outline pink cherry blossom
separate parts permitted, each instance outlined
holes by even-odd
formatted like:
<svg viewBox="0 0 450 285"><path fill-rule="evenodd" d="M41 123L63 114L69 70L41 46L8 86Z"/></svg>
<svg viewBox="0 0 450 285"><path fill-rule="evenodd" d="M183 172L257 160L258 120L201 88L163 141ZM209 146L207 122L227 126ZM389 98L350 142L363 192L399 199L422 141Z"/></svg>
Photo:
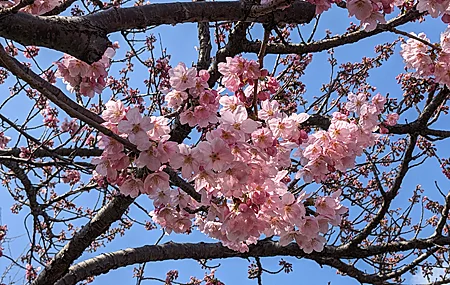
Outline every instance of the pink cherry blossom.
<svg viewBox="0 0 450 285"><path fill-rule="evenodd" d="M119 122L118 126L118 130L122 133L128 134L128 139L134 144L136 144L139 150L143 150L147 149L150 145L149 138L147 132L153 128L153 124L150 117L142 117L140 114L139 108L136 107L129 110L126 115L126 119Z"/></svg>
<svg viewBox="0 0 450 285"><path fill-rule="evenodd" d="M284 139L288 139L294 135L298 132L298 128L294 121L292 119L288 118L274 118L267 121L270 129L275 137L281 137Z"/></svg>
<svg viewBox="0 0 450 285"><path fill-rule="evenodd" d="M187 124L192 127L196 125L198 121L198 120L195 115L193 111L189 110L186 110L180 114L180 120L181 124Z"/></svg>
<svg viewBox="0 0 450 285"><path fill-rule="evenodd" d="M209 142L202 142L197 146L199 155L200 153L203 157L202 162L204 163L203 166L206 170L213 169L217 171L221 171L225 166L233 160L233 156L230 149L221 138L216 138Z"/></svg>
<svg viewBox="0 0 450 285"><path fill-rule="evenodd" d="M361 108L367 100L367 95L363 93L353 94L354 93L349 93L348 96L348 100L345 106L345 107L348 111L355 112L358 116L360 113Z"/></svg>
<svg viewBox="0 0 450 285"><path fill-rule="evenodd" d="M196 79L195 81L196 73L197 73L195 68L187 68L185 64L183 63L179 63L176 67L169 70L170 81L170 85L175 89L179 91L185 91L186 89L194 87L196 84Z"/></svg>
<svg viewBox="0 0 450 285"><path fill-rule="evenodd" d="M413 69L417 69L417 73L421 76L428 76L432 74L434 69L433 62L428 52L428 47L423 43L419 41L412 39L408 39L405 44L400 45L402 49L400 53L405 61L407 67ZM411 32L411 34L420 38L425 41L429 42L429 40L424 33L420 33L417 35Z"/></svg>
<svg viewBox="0 0 450 285"><path fill-rule="evenodd" d="M139 179L132 177L127 178L124 183L119 187L120 191L123 195L125 195L129 196L133 198L137 197L140 193L143 193L144 189L144 183Z"/></svg>
<svg viewBox="0 0 450 285"><path fill-rule="evenodd" d="M182 91L172 90L166 96L165 94L165 99L167 102L169 107L176 109L177 109L180 107L184 100L185 100L188 98L188 94L186 92Z"/></svg>
<svg viewBox="0 0 450 285"><path fill-rule="evenodd" d="M80 94L92 98L96 93L100 94L106 85L106 78L108 74L107 70L110 66L111 59L115 53L115 49L120 47L115 43L112 47L108 47L100 60L90 65L76 58L66 54L64 55L62 60L54 63L58 68L55 76L59 78L63 78L63 82L67 84L66 87L70 92L76 91Z"/></svg>
<svg viewBox="0 0 450 285"><path fill-rule="evenodd" d="M137 158L127 156L127 150L120 144L106 136L99 136L100 144L104 149L102 156L91 161L96 165L96 180L100 183L103 175L111 183L118 185L122 194L135 196L145 192L153 202L155 210L151 212L153 221L165 228L167 232L185 233L191 230L193 215L186 212L187 208L195 209L201 206L208 206L208 212L195 218L195 223L200 230L211 237L220 239L225 246L240 251L247 251L250 244L256 243L262 234L280 236L280 244L286 244L294 240L306 252L321 251L326 240L320 235L327 232L329 225L338 225L347 210L340 202L340 190L329 196L315 196L308 198L316 202L315 215L307 214L305 203L306 195L303 191L296 197L288 191L287 183L292 179L287 169L291 167L292 151L299 157L299 169L296 177L303 178L304 182L323 181L336 170L343 171L354 165L357 156L362 154L364 148L374 144L375 137L371 132L380 125L379 119L386 99L378 94L370 101L367 93L350 94L347 109L354 112L350 117L345 113L334 112L328 129L308 134L302 125L310 118L308 114L303 113L287 115L277 101L268 99L258 102L258 122L249 118L245 105L249 103L243 95L244 86L251 89L258 78L260 92L271 94L279 88L276 78L268 78L267 71L259 69L257 62L236 57L228 59L220 68L224 76L223 81L230 91L236 87L239 91L233 96L220 96L216 90L209 90L207 73L200 71L198 77L181 63L171 72L172 90L167 90L167 107L180 108L180 123L198 127L202 132L199 142L192 148L186 144L170 141L170 121L162 116L142 117L139 107L125 109L121 103L110 101L102 115L107 121L103 126L135 143L140 151ZM187 179L201 195L201 202L197 202L178 189L171 189L168 174L162 170L167 165L180 172L182 177ZM135 168L146 168L154 173L147 174L144 181L134 177ZM192 80L196 86L184 87Z"/></svg>
<svg viewBox="0 0 450 285"><path fill-rule="evenodd" d="M153 201L154 206L157 208L165 205L170 204L171 200L171 192L172 192L170 188L164 188L162 189L158 189L154 192L150 192L149 195L149 196Z"/></svg>
<svg viewBox="0 0 450 285"><path fill-rule="evenodd" d="M372 2L369 0L349 0L346 6L349 12L349 16L354 16L361 21L367 19L371 14L373 9Z"/></svg>
<svg viewBox="0 0 450 285"><path fill-rule="evenodd" d="M234 113L227 111L222 113L220 120L223 126L229 126L237 132L240 132L248 134L255 132L258 126L258 123L251 119L248 119L248 115L246 109L242 106L238 106Z"/></svg>
<svg viewBox="0 0 450 285"><path fill-rule="evenodd" d="M372 13L366 18L362 21L361 20L361 25L364 29L366 32L370 32L376 29L378 24L378 23L383 24L387 23L386 22L384 15L378 11L372 11Z"/></svg>
<svg viewBox="0 0 450 285"><path fill-rule="evenodd" d="M273 118L278 117L279 113L279 104L277 101L273 100L273 101L266 100L261 102L261 110L258 111L258 116L260 119L267 120L271 118Z"/></svg>
<svg viewBox="0 0 450 285"><path fill-rule="evenodd" d="M223 107L220 111L220 114L224 114L223 113L228 111L233 113L234 112L236 111L238 106L244 106L243 102L242 102L235 96L222 96L219 101L220 103Z"/></svg>
<svg viewBox="0 0 450 285"><path fill-rule="evenodd" d="M152 127L148 132L150 139L154 140L158 140L162 137L169 134L170 132L169 119L166 118L161 116L151 116L150 119L151 119Z"/></svg>
<svg viewBox="0 0 450 285"><path fill-rule="evenodd" d="M252 140L255 145L264 149L273 146L274 139L273 136L272 132L267 128L263 128L257 130L251 134Z"/></svg>
<svg viewBox="0 0 450 285"><path fill-rule="evenodd" d="M170 188L169 183L169 175L164 172L160 171L156 172L148 175L147 176L144 181L143 191L141 192L151 195L155 195L156 191L161 190L169 189Z"/></svg>
<svg viewBox="0 0 450 285"><path fill-rule="evenodd" d="M154 171L158 170L161 166L161 161L159 158L159 152L156 145L150 145L150 147L146 150L141 152L135 162L137 167L143 168L144 166L147 167L150 171Z"/></svg>
<svg viewBox="0 0 450 285"><path fill-rule="evenodd" d="M298 203L292 193L287 193L282 196L283 210L282 208L283 218L284 220L293 225L300 227L304 224L303 218L305 217L306 211L302 203Z"/></svg>
<svg viewBox="0 0 450 285"><path fill-rule="evenodd" d="M390 126L392 126L396 125L399 117L400 116L396 113L392 113L387 115L387 118L385 123Z"/></svg>
<svg viewBox="0 0 450 285"><path fill-rule="evenodd" d="M442 1L443 0L419 0L416 9L420 12L427 12L434 18L436 18L447 10L450 1L446 0Z"/></svg>
<svg viewBox="0 0 450 285"><path fill-rule="evenodd" d="M11 138L5 135L4 132L0 131L0 149L5 149L9 141L11 141Z"/></svg>
<svg viewBox="0 0 450 285"><path fill-rule="evenodd" d="M105 104L106 108L102 113L102 118L113 123L117 123L122 120L125 115L125 109L123 104L120 100L116 101L110 100Z"/></svg>
<svg viewBox="0 0 450 285"><path fill-rule="evenodd" d="M184 178L191 178L193 173L197 173L199 166L198 157L197 153L197 149L193 150L188 146L184 144L178 144L179 152L170 158L170 165L175 169L181 168L181 173Z"/></svg>
<svg viewBox="0 0 450 285"><path fill-rule="evenodd" d="M322 236L318 235L314 237L309 239L305 238L296 238L296 241L299 246L305 253L309 254L313 252L313 251L320 252L322 251L326 242L326 239Z"/></svg>

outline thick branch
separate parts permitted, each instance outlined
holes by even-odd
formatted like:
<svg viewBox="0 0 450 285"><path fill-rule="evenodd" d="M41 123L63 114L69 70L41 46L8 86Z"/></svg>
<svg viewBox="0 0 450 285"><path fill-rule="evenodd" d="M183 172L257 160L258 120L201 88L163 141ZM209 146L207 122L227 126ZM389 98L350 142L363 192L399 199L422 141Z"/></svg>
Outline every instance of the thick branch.
<svg viewBox="0 0 450 285"><path fill-rule="evenodd" d="M218 243L182 243L182 244L170 242L162 245L149 245L137 248L131 248L101 255L79 263L71 267L68 274L63 277L56 285L65 285L74 284L91 276L97 276L118 268L140 263L156 261L188 259L217 259L237 257L243 258L252 257L291 256L302 257L323 262L326 258L331 256L335 259L347 259L362 258L384 253L397 252L402 252L414 249L425 249L434 247L436 245L446 246L450 244L450 237L436 237L427 239L417 239L408 241L394 242L385 245L371 246L364 248L343 249L330 246L326 246L322 252L314 252L310 254L306 254L294 243L288 245L284 247L280 246L277 242L269 241L261 241L256 245L250 246L249 252L243 253L231 250ZM331 266L335 265L326 263Z"/></svg>
<svg viewBox="0 0 450 285"><path fill-rule="evenodd" d="M132 197L119 196L113 198L105 207L101 209L93 219L88 223L72 238L70 242L65 245L63 249L58 252L51 262L38 276L31 285L54 284L69 268L73 261L77 259L92 242L109 228L111 224L119 219L134 200Z"/></svg>
<svg viewBox="0 0 450 285"><path fill-rule="evenodd" d="M89 20L82 17L40 17L21 12L0 17L0 36L10 39L25 45L30 45L41 46L60 51L70 54L86 62L91 63L99 60L110 43L108 39L105 31L93 25Z"/></svg>
<svg viewBox="0 0 450 285"><path fill-rule="evenodd" d="M315 13L315 6L304 1L297 0L288 8L284 10L268 11L261 16L258 16L262 13L252 13L256 8L248 10L238 1L202 2L182 2L162 4L153 4L129 8L110 9L87 16L85 17L102 28L108 33L127 29L144 28L150 26L156 26L164 24L168 24L172 25L191 22L215 22L222 21L235 22L240 21L264 23L269 22L298 24L310 22L313 18Z"/></svg>
<svg viewBox="0 0 450 285"><path fill-rule="evenodd" d="M207 70L210 65L211 61L211 52L212 48L210 36L209 23L207 22L200 22L202 23L198 23L198 28L197 26L198 31L199 49L198 54L197 69L200 70Z"/></svg>
<svg viewBox="0 0 450 285"><path fill-rule="evenodd" d="M314 16L315 6L305 1L296 0L289 9L275 11L259 17L252 17L252 12L244 9L238 1L208 2L194 2L155 4L126 8L113 8L83 17L35 16L21 12L4 15L0 18L0 36L10 39L25 45L41 46L64 52L74 56L88 63L92 63L99 60L110 43L106 34L129 29L144 28L150 26L156 26L164 24L174 24L194 22L236 21L259 22L309 23Z"/></svg>
<svg viewBox="0 0 450 285"><path fill-rule="evenodd" d="M14 174L21 182L25 190L25 192L29 201L30 205L30 209L32 214L35 218L39 215L40 211L39 204L38 206L37 199L37 193L38 189L34 186L29 178L25 172L19 165L17 162L0 160L1 164L2 164L9 168Z"/></svg>

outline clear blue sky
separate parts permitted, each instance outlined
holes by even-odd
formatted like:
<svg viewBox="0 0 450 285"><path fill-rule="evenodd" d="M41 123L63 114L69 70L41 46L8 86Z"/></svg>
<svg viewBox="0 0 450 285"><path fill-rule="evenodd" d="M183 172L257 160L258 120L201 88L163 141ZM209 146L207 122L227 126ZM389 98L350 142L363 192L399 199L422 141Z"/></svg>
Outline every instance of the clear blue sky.
<svg viewBox="0 0 450 285"><path fill-rule="evenodd" d="M293 264L294 271L289 274L282 273L272 276L267 274L263 274L263 284L280 284L284 282L294 284L326 285L329 281L333 285L351 285L359 283L351 279L337 275L335 270L327 267L321 268L314 262L292 258L284 258ZM173 66L182 61L188 65L197 60L197 52L194 47L198 45L196 24L183 24L183 25L159 27L151 31L156 35L160 34L164 46L172 57L170 62ZM413 170L408 174L399 196L396 200L396 206L407 206L407 197L416 184L420 184L427 190L428 196L435 198L439 197L434 188L434 180L439 180L441 188L446 191L450 185L443 177L436 161L430 161L421 168ZM389 92L391 96L400 98L401 91L394 78L403 71L404 65L399 54L399 46L397 46L394 57L381 68L370 73L370 83L378 87L378 91L383 94ZM9 237L19 236L10 248L13 257L22 252L28 241L24 231L23 221L26 211L18 215L12 215L9 209L13 202L5 190L0 192L0 202L3 224L7 224L9 229ZM339 63L360 61L362 57L374 55L374 45L397 39L397 35L385 33L363 41L335 49L335 56ZM80 260L90 258L102 252L107 252L154 243L161 234L161 230L146 231L136 226L123 238L119 238L94 254L84 254ZM329 66L326 52L313 55L313 62L308 68L303 80L307 87L307 99L319 95L321 85L329 81ZM180 273L179 282L188 282L190 276L202 277L204 272L195 261L168 261L147 264L146 276L164 278L167 270L178 269ZM227 284L256 284L256 280L247 279L248 261L240 259L211 261L211 265L221 264L217 276ZM316 40L323 37L325 29L329 29L334 33L342 34L350 21L357 20L348 18L345 10L334 7L332 10L323 14L318 29ZM116 270L97 278L93 284L136 284L132 277L132 266L124 269ZM418 33L424 30L433 41L438 40L440 34L445 28L444 24L428 19L426 23L403 25L400 30ZM189 242L212 241L199 232L195 232L190 235L166 235L162 241ZM12 119L20 119L24 117L16 111L30 105L30 101L24 98L9 105L7 109L2 111ZM134 74L131 79L131 86L145 90L142 81L147 75L146 70L136 64ZM266 258L261 261L266 269L277 270L280 258ZM119 40L121 48L115 58L120 58L127 49L126 43L117 35L112 35L110 40ZM53 52L45 52L44 61L56 61L61 54ZM142 213L133 209L130 214L136 218L145 218ZM443 157L448 157L450 153L445 147L441 147L440 152ZM151 205L146 197L139 197L138 202ZM8 261L0 258L0 264L2 268L9 265ZM269 67L273 57L267 56L265 65ZM7 85L2 85L4 96L8 94ZM61 192L67 191L63 185L59 185ZM118 65L111 72L116 72L122 66ZM108 93L106 89L103 98L109 98ZM399 122L404 122L405 117L401 117ZM59 79L58 86L64 88ZM410 281L420 283L417 278ZM153 284L150 280L142 284ZM87 197L85 203L91 203ZM440 126L446 128L445 123Z"/></svg>

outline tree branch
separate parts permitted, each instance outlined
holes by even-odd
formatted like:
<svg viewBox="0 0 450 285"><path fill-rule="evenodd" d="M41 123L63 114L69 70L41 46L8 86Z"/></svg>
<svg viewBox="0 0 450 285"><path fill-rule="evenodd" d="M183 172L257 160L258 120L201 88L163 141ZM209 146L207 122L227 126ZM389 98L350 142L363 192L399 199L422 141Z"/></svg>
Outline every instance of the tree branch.
<svg viewBox="0 0 450 285"><path fill-rule="evenodd" d="M59 156L78 157L94 157L101 156L103 150L99 149L93 149L81 148L77 149L71 148L59 148L57 149L50 149L50 152ZM0 156L7 156L20 157L21 149L16 147L14 148L4 149L0 149ZM47 157L51 157L48 150L38 149L33 150L32 158Z"/></svg>
<svg viewBox="0 0 450 285"><path fill-rule="evenodd" d="M91 276L97 276L118 268L140 263L167 260L194 259L218 259L238 257L241 258L256 257L289 256L303 257L321 262L337 268L333 262L325 262L325 258L342 259L349 259L362 258L384 253L398 252L402 252L414 249L423 249L432 248L436 245L450 245L450 237L436 237L427 239L416 239L408 241L397 242L393 242L383 245L369 246L365 248L357 248L347 249L331 246L326 246L322 252L314 252L310 254L306 254L300 249L296 243L292 243L284 247L273 241L267 240L258 242L258 244L249 246L249 252L243 253L231 250L220 243L175 243L171 242L161 245L148 245L137 248L131 248L110 253L103 254L79 263L71 267L68 273L55 285L72 285Z"/></svg>
<svg viewBox="0 0 450 285"><path fill-rule="evenodd" d="M110 43L107 37L108 34L129 29L135 29L166 24L177 24L191 22L240 21L265 23L273 21L287 23L309 23L314 16L315 6L305 1L296 0L289 8L282 11L278 10L259 17L254 17L245 10L238 1L208 2L192 2L157 4L153 4L127 8L112 8L89 15L80 17L42 16L35 16L21 12L3 15L0 18L0 36L10 39L25 45L41 46L64 52L88 63L92 63L99 60ZM67 0L66 4L71 4L71 0Z"/></svg>
<svg viewBox="0 0 450 285"><path fill-rule="evenodd" d="M347 244L342 247L349 247L349 248L357 246L359 244L370 235L372 231L379 225L381 220L382 220L389 209L391 203L397 194L399 190L407 172L409 168L409 164L412 159L413 152L415 148L417 140L417 134L410 135L410 141L406 150L405 155L401 164L400 168L390 189L384 197L383 203L379 211L357 236L356 236Z"/></svg>
<svg viewBox="0 0 450 285"><path fill-rule="evenodd" d="M388 31L390 28L399 26L415 20L422 16L423 14L414 9L389 21L385 24L378 24L378 27L372 31L368 32L362 30L330 38L307 44L292 44L274 43L267 45L266 52L268 54L304 54L323 51L336 47L357 42L363 39ZM258 53L261 43L254 41L246 41L242 48L242 52Z"/></svg>
<svg viewBox="0 0 450 285"><path fill-rule="evenodd" d="M133 198L126 196L116 196L109 203L98 212L96 216L79 231L74 236L56 255L52 260L38 276L33 282L32 285L44 285L53 284L59 280L61 276L68 272L69 267L84 251L96 238L105 232L111 225L113 223L119 219L134 200Z"/></svg>
<svg viewBox="0 0 450 285"><path fill-rule="evenodd" d="M24 170L20 167L18 163L14 161L10 161L0 160L2 164L9 168L20 181L22 184L30 204L30 209L31 213L36 220L41 211L39 205L37 201L37 193L38 189L34 186Z"/></svg>

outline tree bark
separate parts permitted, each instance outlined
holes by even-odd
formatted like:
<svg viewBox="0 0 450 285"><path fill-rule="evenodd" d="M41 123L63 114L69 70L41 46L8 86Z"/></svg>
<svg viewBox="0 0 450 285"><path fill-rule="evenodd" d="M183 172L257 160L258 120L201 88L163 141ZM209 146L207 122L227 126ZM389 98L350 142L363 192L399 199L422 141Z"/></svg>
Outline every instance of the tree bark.
<svg viewBox="0 0 450 285"><path fill-rule="evenodd" d="M48 16L35 16L21 12L8 14L0 16L0 36L7 38L25 45L32 45L45 47L69 54L88 63L92 63L99 60L110 43L107 36L108 34L129 29L136 29L167 24L175 24L191 22L241 21L265 23L269 22L298 24L310 22L314 16L315 6L307 2L297 0L288 8L284 10L277 10L262 16L252 14L252 10L244 8L239 1L209 2L204 2L153 4L136 7L124 8L113 8L86 16L76 17Z"/></svg>
<svg viewBox="0 0 450 285"><path fill-rule="evenodd" d="M407 241L393 242L382 245L374 245L363 248L356 247L351 249L331 246L326 246L322 252L314 252L310 254L306 254L300 249L296 243L292 243L284 247L273 241L261 241L255 245L249 246L249 252L241 253L230 249L224 246L220 243L175 243L171 242L161 245L148 245L137 248L130 248L114 252L103 254L79 263L71 267L68 273L54 285L68 285L75 284L91 276L97 276L118 268L140 263L156 261L190 259L200 260L201 259L218 259L238 257L237 258L283 256L294 256L307 258L322 263L329 257L337 260L342 259L348 259L365 258L389 252L402 252L415 249L425 249L430 248L436 245L446 245L450 244L450 237L445 237L439 236L425 239L415 239Z"/></svg>

